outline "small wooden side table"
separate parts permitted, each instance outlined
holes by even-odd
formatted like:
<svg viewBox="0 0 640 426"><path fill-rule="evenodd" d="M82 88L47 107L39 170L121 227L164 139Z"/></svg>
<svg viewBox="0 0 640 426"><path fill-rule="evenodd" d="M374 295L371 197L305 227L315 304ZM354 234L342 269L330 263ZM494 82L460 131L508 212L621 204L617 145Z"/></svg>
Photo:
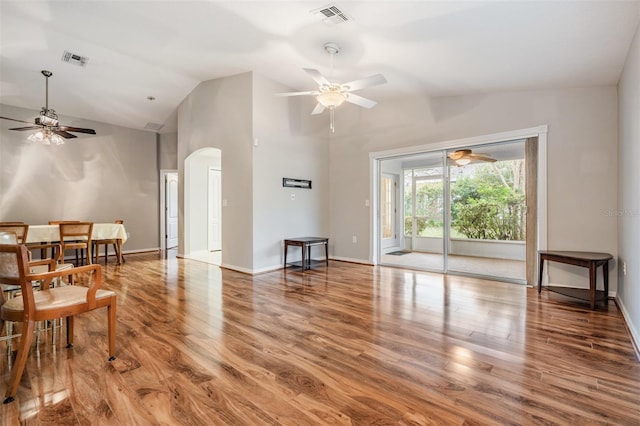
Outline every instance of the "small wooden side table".
<svg viewBox="0 0 640 426"><path fill-rule="evenodd" d="M542 278L544 262L545 260L589 268L589 299L591 309L595 309L596 299L596 275L597 267L602 265L603 272L604 292L604 300L606 304L608 300L609 274L608 271L608 264L609 260L613 259L613 255L606 253L585 252L575 251L539 251L539 269L538 292L540 294L542 287ZM575 297L575 295L569 295Z"/></svg>
<svg viewBox="0 0 640 426"><path fill-rule="evenodd" d="M302 248L302 260L301 265L303 270L311 268L311 246L320 245L325 245L325 258L327 268L328 266L328 238L316 237L300 237L298 238L284 239L284 269L287 265L287 255L289 246L297 246Z"/></svg>

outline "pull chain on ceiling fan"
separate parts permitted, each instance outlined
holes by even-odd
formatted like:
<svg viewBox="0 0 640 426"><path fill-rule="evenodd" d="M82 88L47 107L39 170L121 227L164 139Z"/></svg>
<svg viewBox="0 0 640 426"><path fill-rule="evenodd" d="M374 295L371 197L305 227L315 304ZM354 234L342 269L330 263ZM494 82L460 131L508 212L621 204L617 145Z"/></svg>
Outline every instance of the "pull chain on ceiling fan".
<svg viewBox="0 0 640 426"><path fill-rule="evenodd" d="M368 87L386 83L386 79L382 74L378 74L368 77L341 84L342 83L332 82L315 69L302 68L319 85L318 90L301 92L297 92L279 93L278 96L291 96L310 95L315 96L318 103L312 112L311 115L321 114L327 108L330 114L330 128L333 133L335 131L334 120L334 110L345 102L345 101L366 108L371 108L377 104L375 101L356 95L350 92ZM339 46L335 43L329 42L324 45L325 50L330 56L330 72L329 76L331 79L333 72L333 63L334 55L340 52Z"/></svg>
<svg viewBox="0 0 640 426"><path fill-rule="evenodd" d="M34 121L35 125L8 129L19 131L35 130L37 131L27 137L28 141L41 143L45 145L60 145L65 143L64 139L74 138L78 137L68 132L91 134L95 135L97 133L92 129L59 125L58 117L54 110L49 108L48 99L48 80L53 74L51 71L45 70L40 71L45 78L45 85L46 89L45 94L45 106L41 109L39 117L36 117ZM2 119L31 124L26 121L7 117L0 117Z"/></svg>

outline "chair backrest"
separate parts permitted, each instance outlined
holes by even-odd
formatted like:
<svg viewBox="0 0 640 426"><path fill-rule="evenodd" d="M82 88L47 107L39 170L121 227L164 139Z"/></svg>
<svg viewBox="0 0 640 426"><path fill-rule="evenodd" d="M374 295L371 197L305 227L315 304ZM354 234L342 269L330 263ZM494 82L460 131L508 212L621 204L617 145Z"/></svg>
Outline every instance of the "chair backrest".
<svg viewBox="0 0 640 426"><path fill-rule="evenodd" d="M13 232L4 231L0 231L0 244L13 244L13 245L17 244L17 237L15 233Z"/></svg>
<svg viewBox="0 0 640 426"><path fill-rule="evenodd" d="M78 223L82 221L77 220L73 220L75 221L49 221L48 224L51 225L55 225L63 223Z"/></svg>
<svg viewBox="0 0 640 426"><path fill-rule="evenodd" d="M93 222L65 222L58 224L59 228L60 240L63 243L68 240L80 240L85 241L85 240L89 243L91 242L91 238L93 226Z"/></svg>
<svg viewBox="0 0 640 426"><path fill-rule="evenodd" d="M124 224L124 221L120 219L114 221L116 222L114 223L119 224Z"/></svg>
<svg viewBox="0 0 640 426"><path fill-rule="evenodd" d="M17 239L17 244L26 244L29 225L24 223L22 224L0 224L0 232L10 232L15 234Z"/></svg>
<svg viewBox="0 0 640 426"><path fill-rule="evenodd" d="M31 298L33 297L31 283L27 286L24 277L26 276L29 269L28 264L28 250L25 245L11 244L0 244L0 281L4 284L21 285L24 293L26 287L31 293ZM23 281L26 285L22 285Z"/></svg>
<svg viewBox="0 0 640 426"><path fill-rule="evenodd" d="M0 225L20 225L24 224L24 222L10 221L6 221L8 222L0 222Z"/></svg>

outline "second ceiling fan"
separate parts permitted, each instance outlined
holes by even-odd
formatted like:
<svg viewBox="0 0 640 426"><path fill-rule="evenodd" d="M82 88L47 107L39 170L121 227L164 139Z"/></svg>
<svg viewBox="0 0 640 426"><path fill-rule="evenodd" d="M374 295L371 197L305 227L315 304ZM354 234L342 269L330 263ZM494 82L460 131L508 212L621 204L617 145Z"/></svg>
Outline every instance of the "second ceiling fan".
<svg viewBox="0 0 640 426"><path fill-rule="evenodd" d="M60 124L55 110L49 108L48 80L53 74L51 71L45 70L40 71L45 78L46 85L45 92L45 105L41 110L39 116L35 118L33 123L27 121L6 117L0 117L2 119L29 124L29 126L11 128L8 130L23 131L35 130L36 132L29 135L28 139L33 142L38 142L46 145L53 144L57 145L64 144L64 139L76 138L77 136L69 132L83 133L95 135L96 133L94 129L65 126Z"/></svg>
<svg viewBox="0 0 640 426"><path fill-rule="evenodd" d="M342 105L345 101L365 108L371 108L377 104L377 102L352 93L354 91L388 82L382 74L378 74L345 83L340 83L330 80L315 69L302 68L318 85L318 89L310 91L279 93L278 96L293 96L308 95L315 96L318 102L312 113L313 115L322 113L325 109L329 109L330 115L330 126L332 133L335 129L334 124L334 111L338 106ZM325 51L330 54L331 62L331 73L333 68L333 56L341 51L339 47L336 43L329 42L324 45Z"/></svg>
<svg viewBox="0 0 640 426"><path fill-rule="evenodd" d="M496 162L496 159L493 158L486 154L476 154L470 149L461 149L456 151L448 153L448 157L457 167L463 166L469 164L473 162Z"/></svg>

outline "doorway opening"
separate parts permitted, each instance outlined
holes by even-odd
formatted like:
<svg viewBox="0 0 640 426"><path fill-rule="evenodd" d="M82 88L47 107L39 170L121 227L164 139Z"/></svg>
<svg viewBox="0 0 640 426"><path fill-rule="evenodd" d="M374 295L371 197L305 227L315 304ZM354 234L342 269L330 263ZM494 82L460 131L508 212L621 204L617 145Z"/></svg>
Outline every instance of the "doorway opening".
<svg viewBox="0 0 640 426"><path fill-rule="evenodd" d="M196 151L186 158L184 172L185 179L184 188L185 193L184 202L185 207L184 222L184 257L217 265L221 265L223 248L222 239L222 217L221 213L222 197L222 154L220 149L214 148L204 148Z"/></svg>
<svg viewBox="0 0 640 426"><path fill-rule="evenodd" d="M178 193L179 189L178 180L178 172L175 170L161 170L160 203L160 220L161 250L167 250L177 248L179 243L178 222Z"/></svg>
<svg viewBox="0 0 640 426"><path fill-rule="evenodd" d="M482 143L475 139L470 143L459 142L434 145L435 149L400 153L396 152L372 154L374 175L373 196L376 204L372 228L374 245L372 259L375 263L463 275L477 276L524 284L535 282L537 250L546 245L546 226L544 215L538 216L538 210L546 208L546 180L540 173L546 171L546 164L539 164L538 160L546 149L546 127L542 127L538 135L513 139L494 139L490 142ZM398 243L395 247L385 243L388 227L388 212L397 211ZM477 160L455 162L450 158L455 151L462 148L481 154ZM400 179L395 205L389 206L388 176L398 175Z"/></svg>

